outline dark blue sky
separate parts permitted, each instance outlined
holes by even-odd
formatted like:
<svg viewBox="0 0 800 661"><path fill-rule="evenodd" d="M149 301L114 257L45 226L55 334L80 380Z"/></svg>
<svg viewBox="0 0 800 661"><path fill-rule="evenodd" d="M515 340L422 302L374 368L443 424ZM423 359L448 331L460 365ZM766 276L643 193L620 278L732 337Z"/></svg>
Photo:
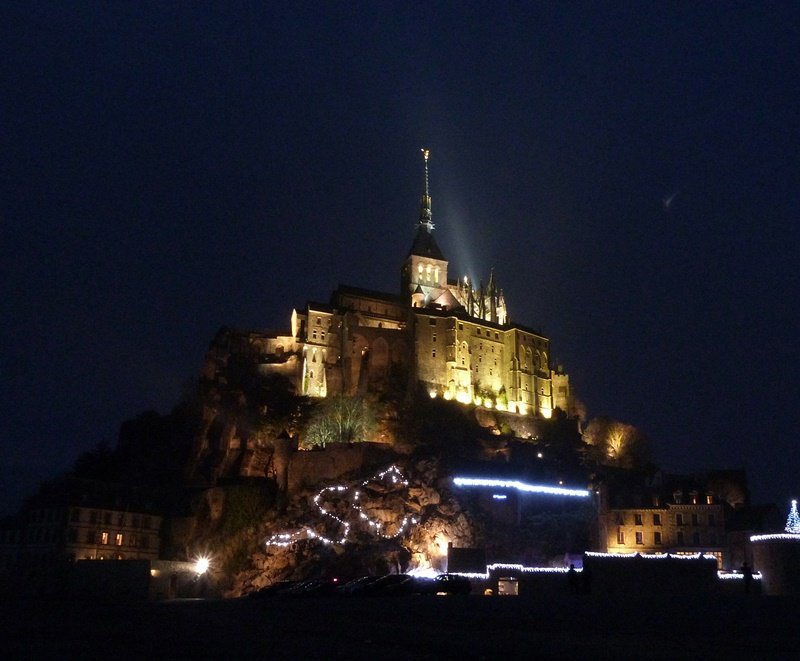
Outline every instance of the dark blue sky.
<svg viewBox="0 0 800 661"><path fill-rule="evenodd" d="M658 460L667 468L746 467L756 499L786 502L800 493L798 353L798 260L800 103L798 3L220 3L216 9L187 3L5 2L0 10L0 434L0 511L11 511L39 481L67 468L79 452L116 437L119 422L146 409L170 410L186 380L196 376L207 344L221 324L253 328L287 328L291 309L308 299L325 300L337 282L394 291L413 233L421 184L420 146L431 148L431 180L437 239L456 273L484 276L494 266L514 320L544 329L591 415L607 414L641 427L654 438Z"/></svg>

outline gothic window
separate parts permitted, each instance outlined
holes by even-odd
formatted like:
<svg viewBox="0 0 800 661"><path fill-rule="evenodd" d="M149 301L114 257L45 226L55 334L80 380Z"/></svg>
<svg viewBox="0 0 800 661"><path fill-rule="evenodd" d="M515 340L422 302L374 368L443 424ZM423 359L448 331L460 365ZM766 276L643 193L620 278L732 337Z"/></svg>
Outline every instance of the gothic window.
<svg viewBox="0 0 800 661"><path fill-rule="evenodd" d="M431 265L429 264L427 265L426 266L426 280L430 281L431 279Z"/></svg>
<svg viewBox="0 0 800 661"><path fill-rule="evenodd" d="M312 362L317 362L317 351L315 348L312 355Z"/></svg>
<svg viewBox="0 0 800 661"><path fill-rule="evenodd" d="M312 334L312 339L316 340L317 338L317 330L315 329L313 329Z"/></svg>
<svg viewBox="0 0 800 661"><path fill-rule="evenodd" d="M418 271L420 280L423 272L423 266L424 265L420 264L418 266Z"/></svg>

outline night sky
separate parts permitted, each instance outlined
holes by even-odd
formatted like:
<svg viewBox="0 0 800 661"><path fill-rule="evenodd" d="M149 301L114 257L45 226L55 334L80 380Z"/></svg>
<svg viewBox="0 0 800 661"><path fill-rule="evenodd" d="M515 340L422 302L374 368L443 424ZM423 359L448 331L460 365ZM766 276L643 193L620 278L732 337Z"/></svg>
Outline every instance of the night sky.
<svg viewBox="0 0 800 661"><path fill-rule="evenodd" d="M393 292L413 237L422 183L421 146L429 148L436 239L450 262L450 274L486 278L491 267L504 291L512 320L544 330L591 417L606 414L640 427L653 438L658 462L669 470L746 467L754 500L781 503L800 494L798 352L798 247L800 216L800 5L794 2L615 3L353 3L105 3L5 2L0 10L0 393L0 512L12 512L40 481L68 469L78 454L105 440L114 444L120 422L147 409L169 412L189 379L197 376L205 350L219 326L287 330L292 307L326 299L338 282Z"/></svg>

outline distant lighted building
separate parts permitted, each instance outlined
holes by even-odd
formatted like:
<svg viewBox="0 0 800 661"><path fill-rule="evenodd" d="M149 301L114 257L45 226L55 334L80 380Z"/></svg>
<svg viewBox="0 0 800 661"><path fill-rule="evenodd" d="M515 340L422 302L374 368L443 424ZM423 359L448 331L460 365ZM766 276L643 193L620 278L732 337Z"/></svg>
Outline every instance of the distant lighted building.
<svg viewBox="0 0 800 661"><path fill-rule="evenodd" d="M696 483L685 481L638 488L622 488L618 485L603 485L600 491L600 504L598 516L600 550L614 554L641 553L662 553L694 555L700 553L716 556L720 569L726 564L728 554L725 523L726 507L718 495Z"/></svg>
<svg viewBox="0 0 800 661"><path fill-rule="evenodd" d="M551 364L550 340L539 331L510 321L505 295L491 272L486 283L475 284L467 277L450 279L448 263L434 237L428 175L428 152L424 150L425 178L417 229L408 255L401 268L401 286L399 295L342 285L338 286L327 303L308 302L304 308L292 311L290 331L283 334L235 331L225 328L217 335L209 351L203 372L205 378L212 381L232 358L258 362L261 372L283 374L294 383L297 391L316 398L338 393L353 394L382 387L396 367L410 372L430 395L521 414L550 418L557 407L570 415L574 406L567 373Z"/></svg>

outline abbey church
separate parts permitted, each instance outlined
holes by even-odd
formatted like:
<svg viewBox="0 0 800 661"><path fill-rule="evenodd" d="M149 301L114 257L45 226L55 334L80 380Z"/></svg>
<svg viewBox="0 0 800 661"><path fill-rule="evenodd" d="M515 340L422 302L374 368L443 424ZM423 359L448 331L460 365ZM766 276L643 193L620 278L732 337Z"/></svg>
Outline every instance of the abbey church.
<svg viewBox="0 0 800 661"><path fill-rule="evenodd" d="M281 373L293 382L298 392L315 398L338 393L360 394L385 386L393 367L401 367L433 397L440 397L516 413L550 418L556 408L570 414L572 402L568 377L561 368L551 368L549 339L533 329L510 322L505 297L491 273L485 286L481 283L477 288L467 277L450 279L448 262L435 240L428 176L429 151L424 150L424 185L417 228L406 260L401 266L400 293L386 293L339 284L327 303L308 301L305 308L292 311L290 332L283 334L221 332L211 347L236 354L236 344L246 343L248 353L257 352L261 373Z"/></svg>

